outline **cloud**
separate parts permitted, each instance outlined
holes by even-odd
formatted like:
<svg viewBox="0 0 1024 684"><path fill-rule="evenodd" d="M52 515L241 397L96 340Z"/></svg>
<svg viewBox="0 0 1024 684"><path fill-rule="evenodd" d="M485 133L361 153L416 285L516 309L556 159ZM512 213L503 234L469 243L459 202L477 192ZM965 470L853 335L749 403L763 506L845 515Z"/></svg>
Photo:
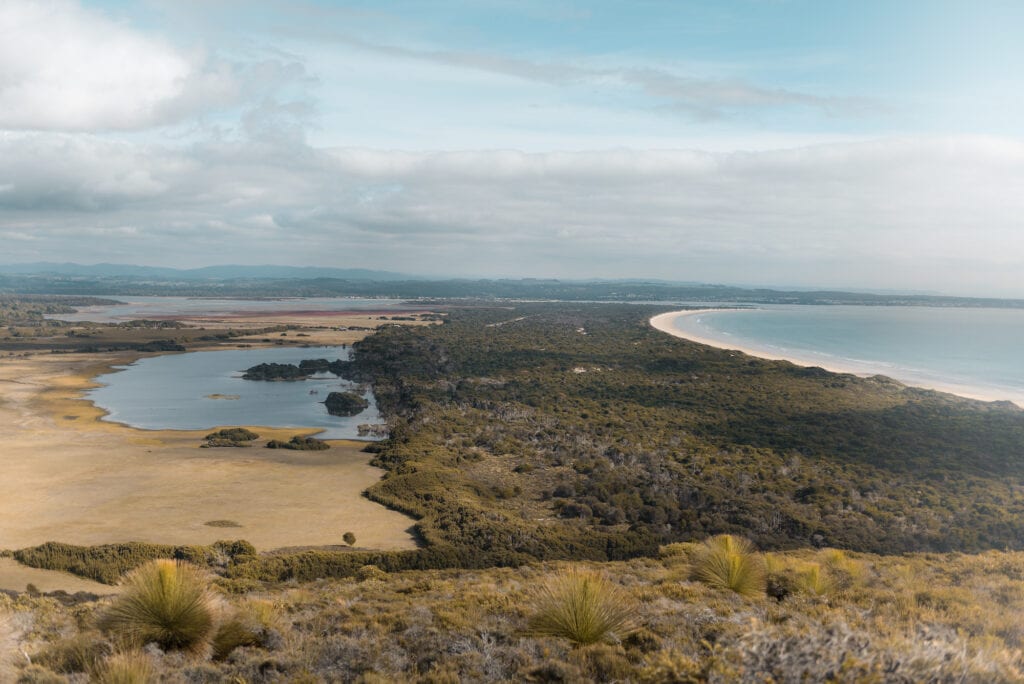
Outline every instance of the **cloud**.
<svg viewBox="0 0 1024 684"><path fill-rule="evenodd" d="M649 67L626 67L598 68L563 62L541 62L508 55L413 48L371 42L350 35L322 32L318 36L324 39L375 54L485 72L558 87L582 85L605 90L635 90L657 101L661 106L695 119L717 119L736 111L760 108L795 106L808 108L830 116L859 116L878 108L878 104L866 98L854 97L824 96L781 88L765 87L739 79L722 80L680 75L666 69Z"/></svg>
<svg viewBox="0 0 1024 684"><path fill-rule="evenodd" d="M621 151L529 154L515 151L418 153L223 142L173 148L115 143L98 137L37 133L0 136L0 231L39 238L10 248L13 258L112 259L185 266L227 261L371 265L382 268L461 275L604 276L942 289L953 272L969 273L971 288L1015 287L1024 264L1024 237L1018 218L1024 214L1024 142L989 138L896 139L763 152Z"/></svg>
<svg viewBox="0 0 1024 684"><path fill-rule="evenodd" d="M305 77L300 64L271 59L249 63L232 62L198 50L186 52L155 35L145 33L101 13L85 9L73 0L6 0L0 4L0 118L0 129L18 130L100 131L135 130L175 123L218 109L232 108L263 99L284 83Z"/></svg>

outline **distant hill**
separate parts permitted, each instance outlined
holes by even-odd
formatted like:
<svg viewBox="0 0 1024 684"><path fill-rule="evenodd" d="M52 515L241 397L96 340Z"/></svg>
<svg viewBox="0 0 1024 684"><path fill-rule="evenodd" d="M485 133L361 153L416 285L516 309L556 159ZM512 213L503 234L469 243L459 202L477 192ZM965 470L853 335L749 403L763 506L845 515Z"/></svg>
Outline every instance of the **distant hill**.
<svg viewBox="0 0 1024 684"><path fill-rule="evenodd" d="M329 278L356 281L400 281L417 280L421 278L400 273L362 269L353 269L322 267L306 267L263 265L220 265L191 269L180 269L122 264L109 264L105 263L88 265L74 263L35 262L22 264L0 264L0 273L15 275L42 275L76 277L125 278L168 280L222 280L245 279L303 279Z"/></svg>
<svg viewBox="0 0 1024 684"><path fill-rule="evenodd" d="M191 269L178 269L117 264L39 263L0 265L0 292L27 294L111 296L326 297L364 297L501 300L530 300L742 304L772 304L975 307L1024 308L1024 299L1007 299L817 290L782 290L650 279L591 280L526 278L508 279L430 278L377 270L263 265L222 265Z"/></svg>

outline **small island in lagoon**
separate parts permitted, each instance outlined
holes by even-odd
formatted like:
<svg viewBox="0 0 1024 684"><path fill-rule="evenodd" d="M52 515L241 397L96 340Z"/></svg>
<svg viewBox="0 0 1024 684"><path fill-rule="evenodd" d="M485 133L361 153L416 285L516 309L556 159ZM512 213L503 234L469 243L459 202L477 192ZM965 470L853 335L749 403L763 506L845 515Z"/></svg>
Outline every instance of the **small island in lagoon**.
<svg viewBox="0 0 1024 684"><path fill-rule="evenodd" d="M325 359L301 360L298 364L262 363L247 369L242 376L245 380L270 381L303 381L317 374L330 373L340 377L350 366L350 362L341 360L329 361ZM339 392L335 391L329 393L323 403L331 416L350 417L360 414L370 406L370 402L362 396L354 392L346 391ZM359 426L358 431L359 436L370 436L378 432ZM310 390L311 395L317 395L317 390Z"/></svg>

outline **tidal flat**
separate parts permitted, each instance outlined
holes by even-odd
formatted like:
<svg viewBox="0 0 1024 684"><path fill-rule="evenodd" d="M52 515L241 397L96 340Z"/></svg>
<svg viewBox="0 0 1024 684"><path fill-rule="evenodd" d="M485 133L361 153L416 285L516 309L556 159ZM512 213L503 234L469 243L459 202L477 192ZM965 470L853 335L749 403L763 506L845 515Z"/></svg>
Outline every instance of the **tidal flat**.
<svg viewBox="0 0 1024 684"><path fill-rule="evenodd" d="M260 550L294 546L341 544L344 532L354 532L358 547L391 550L415 548L411 518L365 499L361 492L379 480L384 471L369 465L370 455L361 451L365 443L337 440L324 452L301 452L261 449L199 449L206 431L138 430L100 420L103 413L83 396L95 384L93 379L114 365L132 362L138 354L116 354L37 354L5 357L0 365L0 421L6 428L0 462L4 475L5 495L0 498L0 548L17 549L52 541L86 545L131 541L149 541L173 544L207 544L227 536L247 539ZM296 434L312 435L316 430L252 426L262 439L287 439ZM204 524L216 520L234 520L241 526L230 530Z"/></svg>

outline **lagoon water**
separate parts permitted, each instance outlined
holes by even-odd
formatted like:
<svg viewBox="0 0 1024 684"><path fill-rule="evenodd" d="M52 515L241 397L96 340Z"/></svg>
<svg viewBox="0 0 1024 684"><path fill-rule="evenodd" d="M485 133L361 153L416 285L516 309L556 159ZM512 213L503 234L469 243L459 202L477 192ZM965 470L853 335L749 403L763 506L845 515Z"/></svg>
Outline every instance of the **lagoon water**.
<svg viewBox="0 0 1024 684"><path fill-rule="evenodd" d="M104 385L88 392L89 399L109 413L103 419L145 429L207 429L222 426L253 426L322 428L319 437L330 439L356 438L358 424L381 422L372 394L366 395L371 407L357 416L341 417L329 415L322 403L330 391L352 390L353 384L329 374L322 374L303 381L254 381L241 379L243 370L261 363L297 363L304 359L348 359L349 350L340 347L247 349L170 354L141 359L123 369L97 378ZM218 394L225 398L210 398Z"/></svg>
<svg viewBox="0 0 1024 684"><path fill-rule="evenodd" d="M1024 309L852 306L765 306L747 310L706 312L674 319L673 326L684 335L690 333L724 347L741 347L755 353L786 358L799 362L865 374L881 373L912 385L939 389L987 399L1007 399L1024 405Z"/></svg>

